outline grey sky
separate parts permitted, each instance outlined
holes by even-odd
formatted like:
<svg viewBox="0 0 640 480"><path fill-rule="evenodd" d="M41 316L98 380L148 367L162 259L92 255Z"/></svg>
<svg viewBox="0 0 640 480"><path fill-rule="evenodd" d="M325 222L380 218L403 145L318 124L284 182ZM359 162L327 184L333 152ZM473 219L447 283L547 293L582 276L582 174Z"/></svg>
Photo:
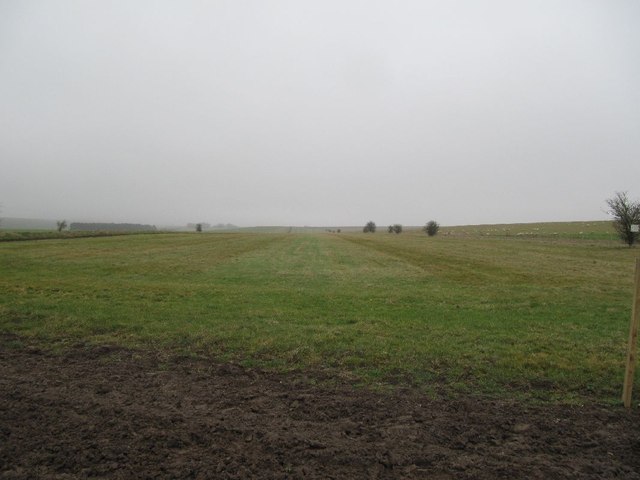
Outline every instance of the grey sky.
<svg viewBox="0 0 640 480"><path fill-rule="evenodd" d="M199 221L257 225L360 225L371 219L380 224L420 225L433 218L445 225L512 222L604 219L604 200L619 189L640 198L640 1L513 1L397 1L267 1L131 1L58 1L0 0L0 202L3 216L174 224Z"/></svg>

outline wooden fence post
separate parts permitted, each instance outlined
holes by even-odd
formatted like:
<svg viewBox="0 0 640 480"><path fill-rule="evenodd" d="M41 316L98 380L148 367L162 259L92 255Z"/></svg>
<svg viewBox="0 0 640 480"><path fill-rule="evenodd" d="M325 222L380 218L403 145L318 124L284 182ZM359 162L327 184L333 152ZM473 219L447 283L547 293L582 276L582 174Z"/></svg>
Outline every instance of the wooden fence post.
<svg viewBox="0 0 640 480"><path fill-rule="evenodd" d="M629 337L626 369L623 388L623 401L626 408L631 408L632 389L634 379L635 367L637 362L636 351L637 347L638 325L640 322L640 258L636 259L635 274L635 286Z"/></svg>

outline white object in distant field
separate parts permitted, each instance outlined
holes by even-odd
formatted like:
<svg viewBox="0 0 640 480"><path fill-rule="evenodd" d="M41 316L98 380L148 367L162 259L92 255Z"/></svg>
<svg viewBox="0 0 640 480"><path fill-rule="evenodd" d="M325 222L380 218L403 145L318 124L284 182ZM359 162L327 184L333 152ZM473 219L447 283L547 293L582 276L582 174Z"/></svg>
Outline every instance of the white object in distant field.
<svg viewBox="0 0 640 480"><path fill-rule="evenodd" d="M640 225L631 225L631 232L634 233L640 233Z"/></svg>

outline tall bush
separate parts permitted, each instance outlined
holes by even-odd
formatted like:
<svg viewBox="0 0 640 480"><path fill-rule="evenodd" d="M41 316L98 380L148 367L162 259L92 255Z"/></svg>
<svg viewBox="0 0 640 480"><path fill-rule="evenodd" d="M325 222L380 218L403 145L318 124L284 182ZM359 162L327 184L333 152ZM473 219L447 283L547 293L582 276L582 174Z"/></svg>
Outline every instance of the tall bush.
<svg viewBox="0 0 640 480"><path fill-rule="evenodd" d="M424 229L425 233L429 236L435 236L438 232L440 227L439 225L436 221L432 220L425 225Z"/></svg>

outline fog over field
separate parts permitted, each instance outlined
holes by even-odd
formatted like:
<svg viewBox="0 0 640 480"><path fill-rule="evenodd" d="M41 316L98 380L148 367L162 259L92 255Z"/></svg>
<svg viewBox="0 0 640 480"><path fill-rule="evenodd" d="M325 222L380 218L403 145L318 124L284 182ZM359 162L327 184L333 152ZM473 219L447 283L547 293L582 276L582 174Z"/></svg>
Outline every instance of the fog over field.
<svg viewBox="0 0 640 480"><path fill-rule="evenodd" d="M359 225L371 219L380 224L420 225L433 218L446 225L465 224L606 219L604 199L625 189L634 200L640 197L640 3L635 0L501 1L238 1L53 1L1 0L0 15L0 216L63 219L85 221L179 224L204 221L250 225Z"/></svg>

